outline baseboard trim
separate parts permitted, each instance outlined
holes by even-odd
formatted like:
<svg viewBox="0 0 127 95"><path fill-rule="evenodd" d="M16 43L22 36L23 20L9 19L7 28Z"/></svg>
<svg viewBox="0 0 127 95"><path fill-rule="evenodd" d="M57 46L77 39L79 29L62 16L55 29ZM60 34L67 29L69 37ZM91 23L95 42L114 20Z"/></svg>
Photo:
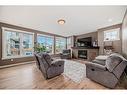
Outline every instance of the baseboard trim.
<svg viewBox="0 0 127 95"><path fill-rule="evenodd" d="M0 69L11 67L21 65L27 64L30 63L28 64L35 63L35 61L28 61L30 62L26 62L14 64L2 66L0 66Z"/></svg>

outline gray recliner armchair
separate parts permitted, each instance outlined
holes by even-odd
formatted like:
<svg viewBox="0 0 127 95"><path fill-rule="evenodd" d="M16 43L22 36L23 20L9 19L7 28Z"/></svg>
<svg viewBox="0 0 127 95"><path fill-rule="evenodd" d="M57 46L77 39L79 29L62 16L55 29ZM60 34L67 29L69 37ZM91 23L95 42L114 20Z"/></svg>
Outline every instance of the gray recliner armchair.
<svg viewBox="0 0 127 95"><path fill-rule="evenodd" d="M64 61L59 59L55 60L52 59L49 54L45 53L38 53L40 54L35 54L36 62L37 66L39 69L43 74L46 80L47 79L52 78L58 75L59 75L64 72Z"/></svg>
<svg viewBox="0 0 127 95"><path fill-rule="evenodd" d="M61 52L63 53L60 53L61 60L62 59L71 59L71 50L70 49L66 49Z"/></svg>
<svg viewBox="0 0 127 95"><path fill-rule="evenodd" d="M122 59L121 57L113 55L114 56L110 56L106 59L105 64L105 65L100 64L91 62L86 63L86 76L90 79L99 83L105 86L110 88L114 88L118 82L127 65L127 61Z"/></svg>

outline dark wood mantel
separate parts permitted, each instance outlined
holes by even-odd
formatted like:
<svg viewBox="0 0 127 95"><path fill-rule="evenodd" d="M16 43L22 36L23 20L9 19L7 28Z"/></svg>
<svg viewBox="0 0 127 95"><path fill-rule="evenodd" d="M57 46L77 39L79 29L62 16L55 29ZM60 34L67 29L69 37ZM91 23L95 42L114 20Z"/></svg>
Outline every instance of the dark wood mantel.
<svg viewBox="0 0 127 95"><path fill-rule="evenodd" d="M99 49L99 47L70 47L73 49Z"/></svg>

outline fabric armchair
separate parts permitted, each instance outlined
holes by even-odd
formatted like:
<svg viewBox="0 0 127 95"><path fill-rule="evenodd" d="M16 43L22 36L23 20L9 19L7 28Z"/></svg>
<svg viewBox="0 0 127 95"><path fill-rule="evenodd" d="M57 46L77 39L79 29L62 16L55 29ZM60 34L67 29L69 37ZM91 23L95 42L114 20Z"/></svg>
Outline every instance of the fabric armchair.
<svg viewBox="0 0 127 95"><path fill-rule="evenodd" d="M47 79L52 78L56 76L61 74L62 72L63 74L64 68L64 61L62 60L52 60L52 59L49 54L43 53L38 53L40 54L35 54L37 66L40 70L44 76L46 80Z"/></svg>
<svg viewBox="0 0 127 95"><path fill-rule="evenodd" d="M121 58L117 56L109 56L106 60L105 65L100 64L91 62L86 63L86 76L90 79L103 85L109 88L114 88L118 82L127 65L127 61L122 59L123 58Z"/></svg>
<svg viewBox="0 0 127 95"><path fill-rule="evenodd" d="M64 65L64 64L63 60L57 59L53 61L52 61L51 65L58 66Z"/></svg>
<svg viewBox="0 0 127 95"><path fill-rule="evenodd" d="M66 49L61 52L63 53L60 53L61 60L62 59L71 59L71 50L70 49Z"/></svg>
<svg viewBox="0 0 127 95"><path fill-rule="evenodd" d="M99 70L101 70L106 71L106 67L102 65L93 63L91 62L87 63L86 64L86 65L89 69L90 67L92 71Z"/></svg>

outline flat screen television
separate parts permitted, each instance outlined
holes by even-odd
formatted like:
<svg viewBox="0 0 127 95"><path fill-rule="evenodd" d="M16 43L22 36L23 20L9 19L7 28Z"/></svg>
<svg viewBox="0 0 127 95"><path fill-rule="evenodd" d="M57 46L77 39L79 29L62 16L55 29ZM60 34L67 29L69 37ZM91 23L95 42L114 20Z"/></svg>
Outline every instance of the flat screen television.
<svg viewBox="0 0 127 95"><path fill-rule="evenodd" d="M92 37L88 37L86 38L81 38L77 40L78 44L78 47L92 47Z"/></svg>

